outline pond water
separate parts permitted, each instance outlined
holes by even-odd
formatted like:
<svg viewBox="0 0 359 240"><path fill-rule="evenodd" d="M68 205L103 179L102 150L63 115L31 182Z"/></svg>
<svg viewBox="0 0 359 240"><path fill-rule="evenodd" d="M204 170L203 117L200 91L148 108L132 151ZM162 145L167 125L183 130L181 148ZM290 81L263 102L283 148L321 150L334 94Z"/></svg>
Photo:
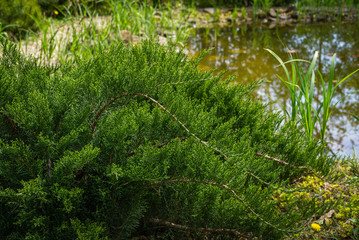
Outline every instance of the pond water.
<svg viewBox="0 0 359 240"><path fill-rule="evenodd" d="M263 101L268 102L273 110L283 110L283 106L290 106L289 92L276 74L284 77L284 72L274 57L263 48L268 48L272 50L285 60L289 60L288 50L295 50L298 58L311 60L315 51L319 51L318 68L323 74L328 74L331 60L333 53L337 53L335 79L340 79L355 70L359 67L359 23L325 23L279 26L271 26L265 23L254 25L235 25L223 27L199 28L195 29L189 39L187 47L191 56L197 55L201 51L209 48L213 48L201 62L200 67L204 69L213 69L217 72L227 70L229 75L234 73L237 77L236 81L245 83L258 79L264 79L268 81L258 86L254 95ZM330 147L334 153L345 154L351 154L353 150L359 153L359 122L351 114L359 115L359 92L351 93L359 90L359 71L336 89L333 103L348 94L335 108L329 121L326 136L326 140L330 142ZM322 91L317 90L314 95L318 103L321 99ZM318 89L320 85L318 80L317 85Z"/></svg>

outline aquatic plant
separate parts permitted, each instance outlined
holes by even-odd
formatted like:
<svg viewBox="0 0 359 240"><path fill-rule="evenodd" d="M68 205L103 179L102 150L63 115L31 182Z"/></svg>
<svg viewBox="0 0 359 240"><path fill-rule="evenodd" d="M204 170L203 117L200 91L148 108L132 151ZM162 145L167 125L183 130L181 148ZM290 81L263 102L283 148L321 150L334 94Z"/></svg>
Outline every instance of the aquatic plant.
<svg viewBox="0 0 359 240"><path fill-rule="evenodd" d="M334 71L336 54L333 55L331 62L329 76L326 82L321 72L316 68L316 64L318 57L318 52L315 52L314 56L311 62L301 59L294 59L292 55L290 55L291 59L289 61L285 62L275 53L269 49L265 49L278 60L285 73L286 81L284 77L278 76L281 81L286 85L290 92L291 104L291 114L286 110L287 115L293 123L299 119L299 121L304 129L306 134L309 139L313 139L313 134L317 123L319 123L320 137L323 143L324 141L328 122L333 110L336 106L344 97L333 103L333 100L337 87L354 74L359 71L359 68L335 83L334 82ZM322 102L315 108L315 102L313 101L315 88L315 82L318 77L321 82L322 98ZM310 64L306 71L303 65L306 63ZM291 69L291 75L286 65L290 63Z"/></svg>
<svg viewBox="0 0 359 240"><path fill-rule="evenodd" d="M272 6L274 1L272 0L253 0L253 15L255 15L256 15L258 10L261 9L263 9L266 13L269 12L269 11ZM253 16L255 17L257 16Z"/></svg>
<svg viewBox="0 0 359 240"><path fill-rule="evenodd" d="M246 20L248 16L246 9L243 7L241 9L241 15L243 20Z"/></svg>
<svg viewBox="0 0 359 240"><path fill-rule="evenodd" d="M253 2L252 15L253 19L257 19L257 12L260 8L260 0L253 0Z"/></svg>
<svg viewBox="0 0 359 240"><path fill-rule="evenodd" d="M232 19L233 21L237 21L238 15L238 9L236 5L232 13Z"/></svg>
<svg viewBox="0 0 359 240"><path fill-rule="evenodd" d="M220 20L221 16L221 12L219 8L217 8L212 15L213 19L213 22L218 22Z"/></svg>

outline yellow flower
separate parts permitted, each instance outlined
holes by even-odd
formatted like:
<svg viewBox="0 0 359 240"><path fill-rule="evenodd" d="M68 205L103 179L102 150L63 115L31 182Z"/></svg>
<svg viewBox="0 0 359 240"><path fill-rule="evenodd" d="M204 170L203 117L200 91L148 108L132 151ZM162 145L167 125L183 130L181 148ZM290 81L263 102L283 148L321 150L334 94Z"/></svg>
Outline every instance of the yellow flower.
<svg viewBox="0 0 359 240"><path fill-rule="evenodd" d="M60 13L56 10L54 10L54 14L57 15Z"/></svg>
<svg viewBox="0 0 359 240"><path fill-rule="evenodd" d="M315 231L320 231L321 230L321 226L320 225L316 223L312 223L311 226Z"/></svg>

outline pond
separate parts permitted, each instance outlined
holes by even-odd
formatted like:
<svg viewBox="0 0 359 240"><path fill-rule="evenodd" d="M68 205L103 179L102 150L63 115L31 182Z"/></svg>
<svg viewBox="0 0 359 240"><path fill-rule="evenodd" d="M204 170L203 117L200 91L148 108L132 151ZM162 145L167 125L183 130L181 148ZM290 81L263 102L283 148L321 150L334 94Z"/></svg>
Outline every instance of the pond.
<svg viewBox="0 0 359 240"><path fill-rule="evenodd" d="M335 79L340 79L355 70L359 67L359 30L358 23L325 23L290 25L282 26L264 23L253 25L235 25L223 27L199 28L195 29L189 39L187 47L191 56L197 55L201 51L209 48L213 48L201 62L200 67L204 69L215 69L215 73L225 69L229 73L237 76L236 81L246 83L258 79L267 80L256 89L255 96L268 103L273 111L283 110L284 106L290 106L290 99L288 90L278 77L277 74L284 77L284 73L277 61L271 54L263 49L269 48L279 55L282 59L289 60L288 50L295 50L298 58L311 60L315 51L319 51L318 68L323 74L328 74L332 55L337 52ZM338 87L335 94L333 103L346 96L335 108L329 121L326 136L326 140L330 142L330 147L334 153L345 154L351 154L353 150L359 153L359 122L351 114L359 115L359 92L352 93L359 90L359 73L357 73ZM320 103L322 92L318 90L315 93L315 99ZM318 80L317 85L319 90L320 84Z"/></svg>

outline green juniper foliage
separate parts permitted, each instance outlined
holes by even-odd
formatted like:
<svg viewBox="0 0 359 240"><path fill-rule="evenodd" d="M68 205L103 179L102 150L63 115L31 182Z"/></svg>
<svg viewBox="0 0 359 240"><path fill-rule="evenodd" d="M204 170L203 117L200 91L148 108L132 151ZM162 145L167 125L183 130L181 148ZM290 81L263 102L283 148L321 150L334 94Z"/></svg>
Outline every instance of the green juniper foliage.
<svg viewBox="0 0 359 240"><path fill-rule="evenodd" d="M263 104L251 99L251 91L257 84L227 86L230 80L221 82L222 75L214 76L210 73L197 70L199 59L188 59L182 52L176 53L174 47L165 47L149 42L134 46L117 45L107 49L95 47L95 57L53 67L39 65L36 60L22 57L11 43L2 38L0 67L0 239L125 239L142 235L158 238L201 238L205 235L210 238L232 239L242 234L248 237L254 236L277 239L289 232L298 230L298 223L313 216L320 216L326 209L315 209L311 204L302 210L290 209L284 214L280 211L271 197L274 191L303 174L310 174L309 169L327 171L329 161L324 161L323 150L317 143L309 140L292 125L283 125L279 114L268 112Z"/></svg>

